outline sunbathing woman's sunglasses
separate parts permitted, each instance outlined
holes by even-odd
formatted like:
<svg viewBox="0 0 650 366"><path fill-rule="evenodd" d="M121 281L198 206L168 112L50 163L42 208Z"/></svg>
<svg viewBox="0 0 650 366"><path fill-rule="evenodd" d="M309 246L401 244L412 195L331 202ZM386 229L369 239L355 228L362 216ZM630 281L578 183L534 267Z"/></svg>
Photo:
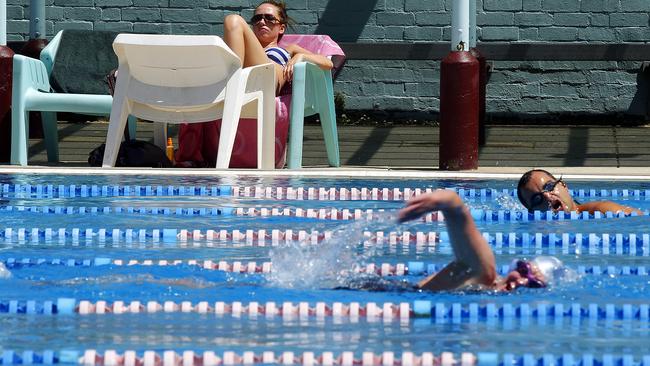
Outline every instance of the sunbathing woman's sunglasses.
<svg viewBox="0 0 650 366"><path fill-rule="evenodd" d="M251 19L251 23L254 24L260 23L262 19L264 19L266 23L276 24L281 22L280 21L280 20L275 17L271 14L255 14Z"/></svg>

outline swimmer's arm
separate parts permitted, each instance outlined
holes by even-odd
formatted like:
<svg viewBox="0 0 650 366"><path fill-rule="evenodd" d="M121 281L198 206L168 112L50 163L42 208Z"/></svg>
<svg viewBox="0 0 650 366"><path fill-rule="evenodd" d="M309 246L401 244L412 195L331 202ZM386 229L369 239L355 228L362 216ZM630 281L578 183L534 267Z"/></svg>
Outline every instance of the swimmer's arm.
<svg viewBox="0 0 650 366"><path fill-rule="evenodd" d="M612 212L616 213L619 212L623 212L626 214L630 214L634 212L638 214L643 214L643 212L637 209L628 206L624 206L614 202L610 201L597 201L593 202L588 202L577 206L580 211L586 211L591 213L599 211L603 213L608 212Z"/></svg>
<svg viewBox="0 0 650 366"><path fill-rule="evenodd" d="M474 278L474 283L491 286L496 279L495 258L491 249L476 227L469 210L458 195L450 190L438 190L433 192L417 196L410 200L405 208L400 211L397 218L401 222L417 218L431 211L440 210L444 213L446 224L455 258L455 263L464 265L467 273L451 283L446 276L434 276L422 281L427 288L437 286L436 281L442 281L441 286L465 284L469 278ZM450 273L454 267L450 265L442 271L449 269Z"/></svg>

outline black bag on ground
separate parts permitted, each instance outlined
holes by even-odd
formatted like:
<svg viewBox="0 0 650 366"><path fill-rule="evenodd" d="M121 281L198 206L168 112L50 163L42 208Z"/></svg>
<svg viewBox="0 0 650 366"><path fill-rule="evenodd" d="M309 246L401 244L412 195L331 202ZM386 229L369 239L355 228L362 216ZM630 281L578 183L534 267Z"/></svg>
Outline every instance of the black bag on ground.
<svg viewBox="0 0 650 366"><path fill-rule="evenodd" d="M171 168L172 164L162 149L155 145L146 141L130 140L122 141L118 154L115 167L141 167L164 168ZM88 160L89 165L95 167L100 167L103 161L105 144L103 144L90 152Z"/></svg>

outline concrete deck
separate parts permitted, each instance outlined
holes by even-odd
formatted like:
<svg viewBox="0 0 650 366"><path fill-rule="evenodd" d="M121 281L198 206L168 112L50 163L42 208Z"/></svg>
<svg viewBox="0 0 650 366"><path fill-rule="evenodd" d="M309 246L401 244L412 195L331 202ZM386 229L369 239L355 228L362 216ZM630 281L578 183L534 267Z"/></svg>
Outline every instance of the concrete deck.
<svg viewBox="0 0 650 366"><path fill-rule="evenodd" d="M609 174L613 172L645 174L650 174L650 128L645 127L579 126L489 126L487 130L487 143L479 151L480 172L516 172L533 167L547 167L552 168L569 167L571 171L599 172ZM370 168L436 170L438 162L438 127L406 126L384 127L350 126L339 126L339 136L342 166L352 168ZM87 166L88 153L106 139L107 122L70 123L60 122L59 127L60 164L47 164L44 142L39 139L30 139L29 165L34 166L81 167ZM306 125L305 129L304 152L304 168L327 167L327 161L319 125ZM138 123L138 135L139 139L152 140L152 123Z"/></svg>

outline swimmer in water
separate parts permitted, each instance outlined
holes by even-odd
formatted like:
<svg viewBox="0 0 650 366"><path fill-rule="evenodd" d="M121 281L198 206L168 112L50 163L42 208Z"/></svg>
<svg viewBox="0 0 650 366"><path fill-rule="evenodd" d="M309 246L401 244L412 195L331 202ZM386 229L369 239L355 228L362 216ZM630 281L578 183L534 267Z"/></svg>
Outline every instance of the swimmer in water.
<svg viewBox="0 0 650 366"><path fill-rule="evenodd" d="M517 189L517 194L520 201L529 211L542 211L551 210L555 212L563 211L568 212L572 211L593 213L596 212L623 212L627 214L634 212L638 214L642 214L640 210L630 207L621 205L611 201L593 201L582 204L575 201L569 192L567 185L561 178L557 180L550 172L540 169L534 169L523 174L519 181Z"/></svg>
<svg viewBox="0 0 650 366"><path fill-rule="evenodd" d="M432 211L438 210L443 211L455 259L440 271L427 277L417 284L418 289L432 291L441 291L468 288L502 291L511 291L521 287L539 288L548 286L552 273L562 268L561 261L553 257L541 257L532 261L520 260L513 262L510 272L506 276L501 278L497 276L495 265L495 257L489 245L476 227L470 212L461 199L453 190L437 190L430 193L419 195L409 200L404 208L398 213L398 220L402 222L412 220Z"/></svg>

